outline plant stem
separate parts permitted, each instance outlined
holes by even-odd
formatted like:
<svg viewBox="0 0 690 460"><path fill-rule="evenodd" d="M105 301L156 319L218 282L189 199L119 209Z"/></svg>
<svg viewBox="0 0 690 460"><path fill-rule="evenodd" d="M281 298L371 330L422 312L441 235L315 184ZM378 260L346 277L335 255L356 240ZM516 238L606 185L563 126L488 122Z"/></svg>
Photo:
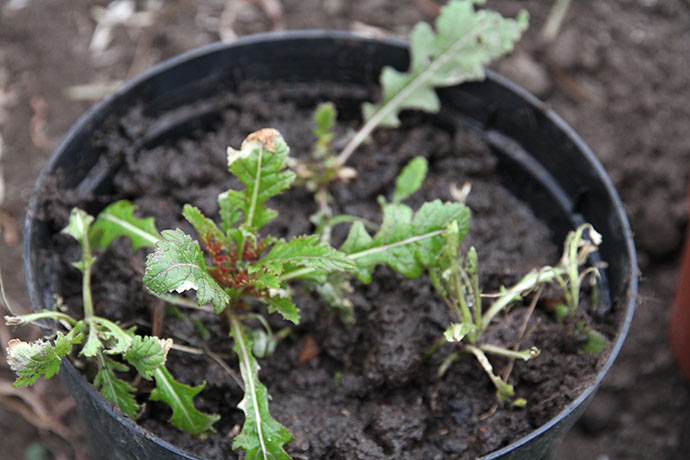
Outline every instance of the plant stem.
<svg viewBox="0 0 690 460"><path fill-rule="evenodd" d="M243 392L245 389L244 384L239 376L237 376L236 372L225 363L222 358L213 352L206 346L204 346L203 351L201 351L218 364L233 380L239 387Z"/></svg>
<svg viewBox="0 0 690 460"><path fill-rule="evenodd" d="M529 321L533 313L537 303L543 291L543 285L534 295L527 312L525 316L518 332L518 338L516 342L513 347L514 352L518 350L526 332ZM502 376L504 381L508 381L508 377L509 378L515 363L515 359L511 359L506 367L503 372Z"/></svg>
<svg viewBox="0 0 690 460"><path fill-rule="evenodd" d="M533 271L527 274L516 284L504 293L495 301L483 316L480 331L484 332L494 317L511 303L515 297L520 295L526 291L530 290L540 284L552 281L558 274L563 274L563 269L558 267L548 267L538 271Z"/></svg>
<svg viewBox="0 0 690 460"><path fill-rule="evenodd" d="M438 230L424 234L415 236L390 244L372 248L347 255L350 259L355 260L379 252L383 252L398 247L404 246L419 241L441 235L446 232L444 230Z"/></svg>
<svg viewBox="0 0 690 460"><path fill-rule="evenodd" d="M454 352L446 357L439 367L436 374L437 379L442 378L450 367L452 363L458 361L461 357L460 353Z"/></svg>
<svg viewBox="0 0 690 460"><path fill-rule="evenodd" d="M444 65L451 58L455 55L457 50L461 48L481 34L487 26L483 23L482 26L478 27L469 34L461 38L440 55L423 71L418 75L405 87L386 103L382 105L365 125L360 128L355 135L342 150L337 159L338 165L343 166L354 152L392 111L396 110L402 102L430 78L435 74L437 69Z"/></svg>
<svg viewBox="0 0 690 460"><path fill-rule="evenodd" d="M416 242L422 240L443 234L446 230L438 230L421 235L419 235L402 240L398 242L382 246L371 248L347 255L350 259L355 260L375 253L384 251ZM317 270L309 267L295 270L285 274L280 277L280 281L287 281L307 275L316 271Z"/></svg>
<svg viewBox="0 0 690 460"><path fill-rule="evenodd" d="M513 359L521 359L526 361L531 358L536 356L536 352L532 350L518 351L512 350L502 347L489 344L482 344L477 347L485 352L493 354L502 356Z"/></svg>
<svg viewBox="0 0 690 460"><path fill-rule="evenodd" d="M496 388L499 396L499 400L504 400L513 396L514 392L511 386L505 382L498 376L494 374L493 367L482 349L469 344L464 347L474 355Z"/></svg>
<svg viewBox="0 0 690 460"><path fill-rule="evenodd" d="M474 300L473 312L474 320L474 324L478 327L476 328L481 328L482 313L482 309L481 292L479 288L478 274L475 265L475 270L471 274L470 278L471 288L473 294ZM478 339L481 334L481 330L478 334L472 334L475 340Z"/></svg>
<svg viewBox="0 0 690 460"><path fill-rule="evenodd" d="M436 353L441 346L446 343L447 343L447 341L443 335L442 335L436 339L432 345L432 346L427 349L424 353L424 359L427 359Z"/></svg>
<svg viewBox="0 0 690 460"><path fill-rule="evenodd" d="M13 315L16 315L13 310L12 306L9 301L7 295L6 297L5 286L4 281L2 275L2 269L0 265L0 294L7 310Z"/></svg>
<svg viewBox="0 0 690 460"><path fill-rule="evenodd" d="M82 279L82 288L83 306L84 318L87 319L91 318L94 314L94 310L92 298L91 285L91 269L95 259L92 255L89 241L87 236L82 239L82 260L83 264Z"/></svg>
<svg viewBox="0 0 690 460"><path fill-rule="evenodd" d="M169 304L185 308L200 310L211 313L215 313L213 307L206 305L202 306L191 300L180 297L170 294L158 294L147 288L147 292L151 295Z"/></svg>
<svg viewBox="0 0 690 460"><path fill-rule="evenodd" d="M35 322L44 319L61 320L66 322L73 326L76 325L77 321L64 313L52 311L41 311L41 312L17 316L13 317L9 316L4 317L9 326L22 325Z"/></svg>
<svg viewBox="0 0 690 460"><path fill-rule="evenodd" d="M564 19L567 13L571 3L571 0L555 0L548 17L541 31L542 38L547 42L552 42L557 36L561 28Z"/></svg>
<svg viewBox="0 0 690 460"><path fill-rule="evenodd" d="M458 299L460 306L462 317L458 317L458 320L464 323L472 324L472 314L468 307L466 299L463 293L462 283L460 277L459 273L456 273L456 276L454 276L456 294L456 298ZM458 316L457 313L456 311L456 316Z"/></svg>

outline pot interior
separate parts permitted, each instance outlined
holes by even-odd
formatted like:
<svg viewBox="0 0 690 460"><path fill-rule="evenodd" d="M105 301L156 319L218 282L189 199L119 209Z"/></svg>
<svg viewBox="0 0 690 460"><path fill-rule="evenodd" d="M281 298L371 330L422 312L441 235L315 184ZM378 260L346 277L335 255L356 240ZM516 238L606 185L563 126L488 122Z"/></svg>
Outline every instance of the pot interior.
<svg viewBox="0 0 690 460"><path fill-rule="evenodd" d="M213 125L219 118L212 105L196 104L193 111L179 109L189 103L201 99L212 100L220 91L241 91L242 83L248 81L280 82L289 91L290 85L315 81L334 82L360 92L365 99L369 89L376 84L381 68L386 64L402 70L408 66L407 48L399 42L367 40L343 33L304 32L244 38L231 45L219 44L210 46L164 63L132 81L91 111L77 123L51 158L37 185L37 190L49 175L70 169L65 184L84 197L107 191L117 164L105 164L90 134L110 117L123 114L138 104L142 104L145 115L160 120L141 134L135 143L148 149L183 135L191 129ZM489 73L487 80L438 91L444 107L435 120L442 129L453 129L460 124L480 133L497 153L499 174L504 185L517 197L530 205L536 215L551 227L553 240L559 246L568 231L583 222L590 222L605 238L598 257L593 264L605 259L607 267L600 281L601 299L599 313L617 315L621 325L612 351L594 385L550 424L563 432L574 420L561 424L563 417L579 408L590 397L619 350L631 318L636 290L636 264L630 229L619 199L602 167L588 148L567 125L535 98L497 75ZM37 256L46 231L37 215L37 197L34 193L27 215L25 234L26 272L33 308L38 309L53 305L51 275ZM339 116L356 119L359 112L359 101L340 101ZM529 439L522 439L515 444L525 444Z"/></svg>

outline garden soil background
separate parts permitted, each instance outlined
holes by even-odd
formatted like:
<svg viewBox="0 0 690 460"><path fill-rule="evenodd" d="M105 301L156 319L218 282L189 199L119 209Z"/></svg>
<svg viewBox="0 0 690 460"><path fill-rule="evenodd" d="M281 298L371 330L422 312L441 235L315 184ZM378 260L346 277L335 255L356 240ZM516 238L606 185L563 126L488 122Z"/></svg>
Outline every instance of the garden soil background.
<svg viewBox="0 0 690 460"><path fill-rule="evenodd" d="M489 0L489 6L512 16L522 7L531 12L531 27L513 55L494 67L538 95L578 131L604 164L620 193L634 227L641 277L639 306L624 349L585 415L553 454L553 459L687 459L690 451L690 387L677 370L667 343L667 327L679 256L687 226L685 200L690 162L690 6L689 0L574 0L556 39L545 42L540 32L553 2L542 0ZM326 28L348 29L375 36L405 34L417 20L434 18L441 3L433 0L177 0L164 1L0 0L0 260L8 296L19 312L29 308L21 266L21 232L26 204L38 174L53 148L77 118L113 86L164 59L212 41L275 29ZM0 358L0 459L88 459L73 403L57 379L21 391L11 388L12 375ZM119 3L120 15L103 13L109 4ZM26 338L36 337L39 332L26 329L17 332ZM0 325L0 338L5 344L11 331Z"/></svg>

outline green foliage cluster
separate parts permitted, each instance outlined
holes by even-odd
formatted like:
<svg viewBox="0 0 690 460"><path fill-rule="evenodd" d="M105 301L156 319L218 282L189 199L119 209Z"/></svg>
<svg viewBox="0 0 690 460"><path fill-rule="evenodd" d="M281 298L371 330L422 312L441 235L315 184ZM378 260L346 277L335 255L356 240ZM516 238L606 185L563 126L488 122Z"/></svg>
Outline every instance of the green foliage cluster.
<svg viewBox="0 0 690 460"><path fill-rule="evenodd" d="M128 237L133 249L154 248L148 256L143 281L151 294L164 300L212 310L227 322L244 386L244 397L238 406L246 414L243 426L232 447L246 452L245 459L290 459L283 447L292 439L291 433L270 415L268 390L260 381L258 359L272 352L276 342L265 318L247 307L263 303L268 314L276 313L296 325L300 318L289 284L297 279L316 290L346 320L352 320L352 304L347 298L352 277L369 284L375 267L384 263L410 279L428 272L434 286L458 320L445 330L445 340L459 343L478 360L496 386L499 400L511 399L514 394L512 386L494 374L485 353L528 359L539 353L535 350L513 351L481 342L482 334L496 315L543 283L555 281L564 288L568 316L577 308L580 283L589 269L581 270L593 246L586 244L581 229L565 243L567 252L559 267L536 270L505 291L483 312L476 251L472 248L463 260L458 257L461 243L469 228L470 211L463 203L432 200L414 210L403 202L421 187L429 166L424 158L414 158L399 175L390 201L380 198L381 224L377 226L351 215L332 216L328 186L333 180L351 178L356 172L344 166L351 153L378 127L399 125L399 112L408 108L436 112L441 106L433 88L484 78L484 65L509 51L528 23L524 12L516 20L503 18L495 12L475 9L480 0L451 0L441 11L434 30L427 24L416 25L411 38L411 67L406 73L387 68L381 74L382 99L378 104L363 104L364 124L337 156L332 148L336 110L332 103L321 104L314 114L316 144L308 161L290 159L288 146L278 131L268 128L251 133L237 150L227 147L228 170L243 186L218 195L219 214L217 221L204 215L197 207L184 205L183 216L197 232L198 240L178 229L158 231L152 218L136 218L134 204L122 200L108 206L95 218L75 208L64 231L82 245L82 259L74 264L83 274L83 319L77 319L57 310L16 317L6 317L7 324L18 325L49 319L58 322L66 332L59 330L51 341L40 340L30 344L14 339L8 346L8 361L17 374L16 386L32 385L41 376L49 378L59 370L60 362L77 348L79 356L97 364L94 385L124 413L135 418L140 410L135 387L122 374L134 370L144 379L156 381L148 400L166 402L172 409L171 424L198 436L211 432L219 416L203 413L194 407L194 398L205 386L192 387L176 381L164 365L173 340L141 335L94 314L90 280L92 267L97 257L119 237ZM285 239L259 233L278 213L267 206L267 201L298 183L313 191L319 207L313 234ZM345 223L351 224L347 239L338 249L330 244L332 227ZM173 295L194 290L196 303Z"/></svg>
<svg viewBox="0 0 690 460"><path fill-rule="evenodd" d="M104 251L118 236L128 236L134 248L150 246L159 238L152 219L138 219L134 217L134 206L125 200L111 204L95 219L82 210L75 208L71 213L68 225L62 232L78 240L82 249L82 259L72 264L82 272L83 319L77 319L59 311L47 310L37 313L20 316L5 317L7 324L17 326L47 319L57 321L69 331L65 334L58 331L52 343L42 340L32 343L27 343L17 339L11 341L7 350L8 362L17 374L16 386L32 385L41 375L48 379L59 370L61 360L70 354L74 346L80 347L78 355L97 364L97 371L93 383L107 399L119 407L122 412L134 418L138 415L140 407L135 394L137 390L119 375L130 371L130 365L143 379L154 380L156 385L149 399L167 403L173 411L171 422L176 426L193 434L202 435L213 432L212 426L218 419L218 415L206 414L196 409L192 399L204 386L194 388L175 381L165 366L167 355L173 344L171 339L137 335L135 328L123 329L114 322L94 314L90 283L92 267L98 256L96 249Z"/></svg>

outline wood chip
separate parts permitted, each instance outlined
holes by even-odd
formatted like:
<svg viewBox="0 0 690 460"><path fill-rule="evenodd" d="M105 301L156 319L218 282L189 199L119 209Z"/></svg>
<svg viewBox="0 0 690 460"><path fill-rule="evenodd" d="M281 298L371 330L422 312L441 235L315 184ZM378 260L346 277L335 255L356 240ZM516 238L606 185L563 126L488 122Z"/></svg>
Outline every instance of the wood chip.
<svg viewBox="0 0 690 460"><path fill-rule="evenodd" d="M307 336L304 341L302 347L299 352L298 359L299 364L303 364L314 358L319 354L321 350L316 344L312 336Z"/></svg>

